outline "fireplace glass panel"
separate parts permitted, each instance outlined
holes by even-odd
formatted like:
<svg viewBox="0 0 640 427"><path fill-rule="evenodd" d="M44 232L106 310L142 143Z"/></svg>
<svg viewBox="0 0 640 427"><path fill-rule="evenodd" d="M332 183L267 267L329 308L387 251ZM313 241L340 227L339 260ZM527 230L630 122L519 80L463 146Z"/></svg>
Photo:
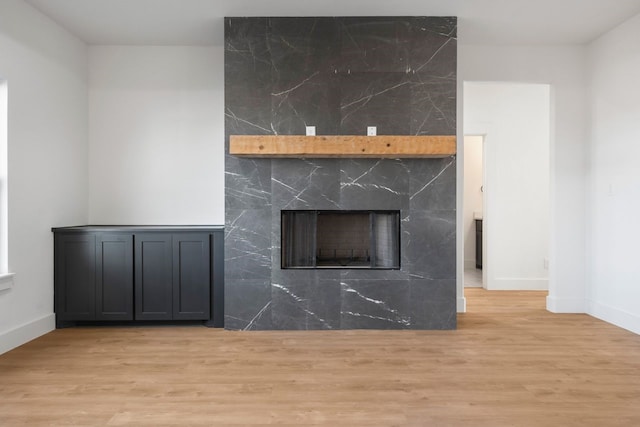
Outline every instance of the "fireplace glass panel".
<svg viewBox="0 0 640 427"><path fill-rule="evenodd" d="M283 250L282 265L292 268L313 266L315 262L315 253L314 249L316 245L315 241L316 235L316 214L312 211L287 211L286 216L283 212L282 219L282 247L288 250Z"/></svg>
<svg viewBox="0 0 640 427"><path fill-rule="evenodd" d="M400 228L399 211L282 211L282 268L356 268L379 269L400 269Z"/></svg>
<svg viewBox="0 0 640 427"><path fill-rule="evenodd" d="M399 238L400 234L399 223L399 213L390 214L388 213L378 213L373 216L372 236L375 247L373 265L378 268L399 268L400 263Z"/></svg>

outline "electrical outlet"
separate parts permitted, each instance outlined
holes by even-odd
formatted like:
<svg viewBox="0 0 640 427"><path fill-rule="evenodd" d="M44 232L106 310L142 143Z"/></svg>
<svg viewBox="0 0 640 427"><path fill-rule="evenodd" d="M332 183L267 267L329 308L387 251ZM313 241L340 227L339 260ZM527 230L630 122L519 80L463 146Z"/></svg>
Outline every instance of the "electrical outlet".
<svg viewBox="0 0 640 427"><path fill-rule="evenodd" d="M377 127L375 126L368 126L367 129L367 136L376 136L377 134Z"/></svg>
<svg viewBox="0 0 640 427"><path fill-rule="evenodd" d="M543 257L543 266L545 270L548 270L549 268L549 259L545 257L544 259Z"/></svg>
<svg viewBox="0 0 640 427"><path fill-rule="evenodd" d="M315 136L316 134L316 127L314 126L306 126L306 136Z"/></svg>

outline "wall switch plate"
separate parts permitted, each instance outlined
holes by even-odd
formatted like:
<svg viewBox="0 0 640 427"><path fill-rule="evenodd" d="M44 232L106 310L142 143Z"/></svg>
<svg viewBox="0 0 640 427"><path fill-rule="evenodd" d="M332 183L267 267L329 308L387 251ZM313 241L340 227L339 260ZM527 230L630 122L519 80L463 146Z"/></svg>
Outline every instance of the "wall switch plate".
<svg viewBox="0 0 640 427"><path fill-rule="evenodd" d="M375 126L368 126L367 129L367 136L376 136L377 134L377 127Z"/></svg>
<svg viewBox="0 0 640 427"><path fill-rule="evenodd" d="M316 127L314 126L306 126L306 136L315 136L316 134Z"/></svg>

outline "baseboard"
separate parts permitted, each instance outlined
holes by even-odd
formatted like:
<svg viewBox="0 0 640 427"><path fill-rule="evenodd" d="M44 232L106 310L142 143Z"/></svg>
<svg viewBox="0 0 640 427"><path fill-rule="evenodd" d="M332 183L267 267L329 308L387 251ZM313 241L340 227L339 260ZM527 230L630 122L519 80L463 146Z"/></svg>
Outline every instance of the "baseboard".
<svg viewBox="0 0 640 427"><path fill-rule="evenodd" d="M476 267L476 260L474 259L465 259L464 262L464 268L467 269L475 269Z"/></svg>
<svg viewBox="0 0 640 427"><path fill-rule="evenodd" d="M594 301L590 300L587 303L587 314L609 323L640 335L640 316L636 314L628 312L624 310Z"/></svg>
<svg viewBox="0 0 640 427"><path fill-rule="evenodd" d="M464 287L467 288L481 288L483 287L481 283L479 284L465 284Z"/></svg>
<svg viewBox="0 0 640 427"><path fill-rule="evenodd" d="M548 279L544 278L529 279L513 278L498 278L491 281L490 279L487 285L487 290L548 290Z"/></svg>
<svg viewBox="0 0 640 427"><path fill-rule="evenodd" d="M457 300L457 312L460 313L465 313L466 311L466 299L463 295L463 297L458 297Z"/></svg>
<svg viewBox="0 0 640 427"><path fill-rule="evenodd" d="M49 332L55 329L55 314L51 313L40 318L19 326L0 334L0 354L5 353L24 344Z"/></svg>
<svg viewBox="0 0 640 427"><path fill-rule="evenodd" d="M585 298L560 298L548 295L546 301L546 306L548 311L555 313L585 313Z"/></svg>
<svg viewBox="0 0 640 427"><path fill-rule="evenodd" d="M13 286L13 279L15 275L14 273L2 273L4 274L0 274L0 291L10 290Z"/></svg>

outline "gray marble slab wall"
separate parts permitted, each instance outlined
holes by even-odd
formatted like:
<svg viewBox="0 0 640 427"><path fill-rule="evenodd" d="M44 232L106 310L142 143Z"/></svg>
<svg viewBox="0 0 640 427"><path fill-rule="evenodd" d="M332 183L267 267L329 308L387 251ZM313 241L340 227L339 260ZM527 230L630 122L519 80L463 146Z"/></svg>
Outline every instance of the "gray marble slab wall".
<svg viewBox="0 0 640 427"><path fill-rule="evenodd" d="M228 154L229 134L305 134L305 126L316 126L317 135L365 135L367 126L376 126L379 135L456 135L456 17L389 17L253 18L225 19L225 119L226 141L225 182L225 327L229 329L259 330L272 329L451 329L456 327L456 202L456 165L454 157L439 159L266 159L237 158ZM401 211L401 270L284 270L280 268L280 211L284 209L368 209Z"/></svg>

